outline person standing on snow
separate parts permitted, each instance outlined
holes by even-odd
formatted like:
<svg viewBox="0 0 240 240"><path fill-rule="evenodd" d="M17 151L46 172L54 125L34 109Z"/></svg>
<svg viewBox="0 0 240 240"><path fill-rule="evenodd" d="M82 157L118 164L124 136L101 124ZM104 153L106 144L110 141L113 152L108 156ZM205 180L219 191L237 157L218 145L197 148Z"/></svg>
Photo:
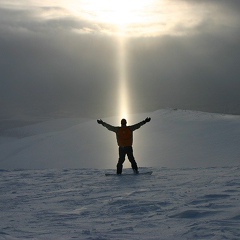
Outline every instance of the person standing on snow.
<svg viewBox="0 0 240 240"><path fill-rule="evenodd" d="M146 119L136 124L127 127L127 123L126 119L122 119L121 122L121 126L119 127L115 127L101 120L101 119L97 120L98 124L100 124L107 128L110 131L112 131L116 133L117 142L119 147L119 159L117 165L117 174L121 174L122 172L123 164L125 160L125 156L127 155L133 169L134 173L138 174L138 168L137 164L133 155L133 150L132 146L133 142L133 131L134 131L140 128L140 127L148 122L150 122L151 118L146 118Z"/></svg>

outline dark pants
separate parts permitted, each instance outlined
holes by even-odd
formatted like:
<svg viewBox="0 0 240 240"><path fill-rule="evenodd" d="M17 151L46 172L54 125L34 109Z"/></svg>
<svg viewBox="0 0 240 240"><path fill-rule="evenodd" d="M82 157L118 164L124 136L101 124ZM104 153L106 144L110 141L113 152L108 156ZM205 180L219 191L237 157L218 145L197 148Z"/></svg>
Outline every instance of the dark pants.
<svg viewBox="0 0 240 240"><path fill-rule="evenodd" d="M133 150L132 146L129 146L125 147L119 147L119 158L117 166L117 174L121 174L122 172L123 164L125 160L125 156L127 155L129 160L131 163L132 169L137 171L138 169L138 167L133 155Z"/></svg>

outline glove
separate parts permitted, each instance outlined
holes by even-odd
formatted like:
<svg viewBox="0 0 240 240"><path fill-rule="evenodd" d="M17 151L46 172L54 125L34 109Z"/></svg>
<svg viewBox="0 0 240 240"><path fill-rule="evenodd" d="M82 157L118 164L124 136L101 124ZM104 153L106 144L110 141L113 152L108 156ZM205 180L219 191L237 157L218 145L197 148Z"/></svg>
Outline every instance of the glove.
<svg viewBox="0 0 240 240"><path fill-rule="evenodd" d="M151 121L151 118L147 117L149 118L147 118L144 120L145 122L146 123Z"/></svg>
<svg viewBox="0 0 240 240"><path fill-rule="evenodd" d="M102 124L102 126L104 122L100 119L98 120L97 121L98 124Z"/></svg>

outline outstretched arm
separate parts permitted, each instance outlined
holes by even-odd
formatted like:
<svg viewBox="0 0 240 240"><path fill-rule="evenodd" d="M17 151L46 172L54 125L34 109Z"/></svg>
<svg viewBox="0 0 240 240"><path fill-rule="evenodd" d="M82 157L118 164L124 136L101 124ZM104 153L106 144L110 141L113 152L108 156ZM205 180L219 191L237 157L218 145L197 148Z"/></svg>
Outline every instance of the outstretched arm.
<svg viewBox="0 0 240 240"><path fill-rule="evenodd" d="M100 119L96 121L98 122L96 123L100 124L105 127L110 131L116 132L118 128L119 127L115 127L105 122Z"/></svg>
<svg viewBox="0 0 240 240"><path fill-rule="evenodd" d="M142 125L146 124L146 123L151 121L151 118L147 117L149 118L147 118L144 120L134 125L130 126L131 130L133 131L140 128Z"/></svg>

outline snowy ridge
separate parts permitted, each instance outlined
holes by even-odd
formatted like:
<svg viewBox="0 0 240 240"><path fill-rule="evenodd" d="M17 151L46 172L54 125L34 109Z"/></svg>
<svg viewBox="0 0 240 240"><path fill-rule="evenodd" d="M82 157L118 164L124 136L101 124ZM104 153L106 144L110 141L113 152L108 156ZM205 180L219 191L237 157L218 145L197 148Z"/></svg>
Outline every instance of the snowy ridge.
<svg viewBox="0 0 240 240"><path fill-rule="evenodd" d="M71 118L65 118L61 119L58 119L46 120L40 123L37 123L33 124L23 127L14 128L7 130L3 132L3 136L8 137L22 138L40 134L58 132L69 128L76 125L89 121L89 119Z"/></svg>
<svg viewBox="0 0 240 240"><path fill-rule="evenodd" d="M232 166L239 165L240 145L240 117L238 116L215 114L199 112L167 109L145 114L141 114L130 116L128 123L133 124L144 119L148 116L152 118L152 121L141 128L134 133L134 153L139 166L144 167L154 166L159 167L197 167ZM0 169L10 169L19 168L23 169L66 168L114 168L118 157L117 147L114 134L108 131L96 123L96 120L76 119L60 119L15 129L8 129L1 138L0 151ZM113 125L119 125L120 118L102 119ZM5 136L11 133L11 139ZM124 166L129 167L127 160Z"/></svg>
<svg viewBox="0 0 240 240"><path fill-rule="evenodd" d="M112 177L105 177L106 170L84 169L0 171L0 228L0 240L33 239L110 239L118 240L123 239L150 239L154 240L189 239L240 239L240 216L239 205L240 187L239 167L205 168L179 169L159 168L141 169L145 170L153 170L153 176L136 175L120 178Z"/></svg>

